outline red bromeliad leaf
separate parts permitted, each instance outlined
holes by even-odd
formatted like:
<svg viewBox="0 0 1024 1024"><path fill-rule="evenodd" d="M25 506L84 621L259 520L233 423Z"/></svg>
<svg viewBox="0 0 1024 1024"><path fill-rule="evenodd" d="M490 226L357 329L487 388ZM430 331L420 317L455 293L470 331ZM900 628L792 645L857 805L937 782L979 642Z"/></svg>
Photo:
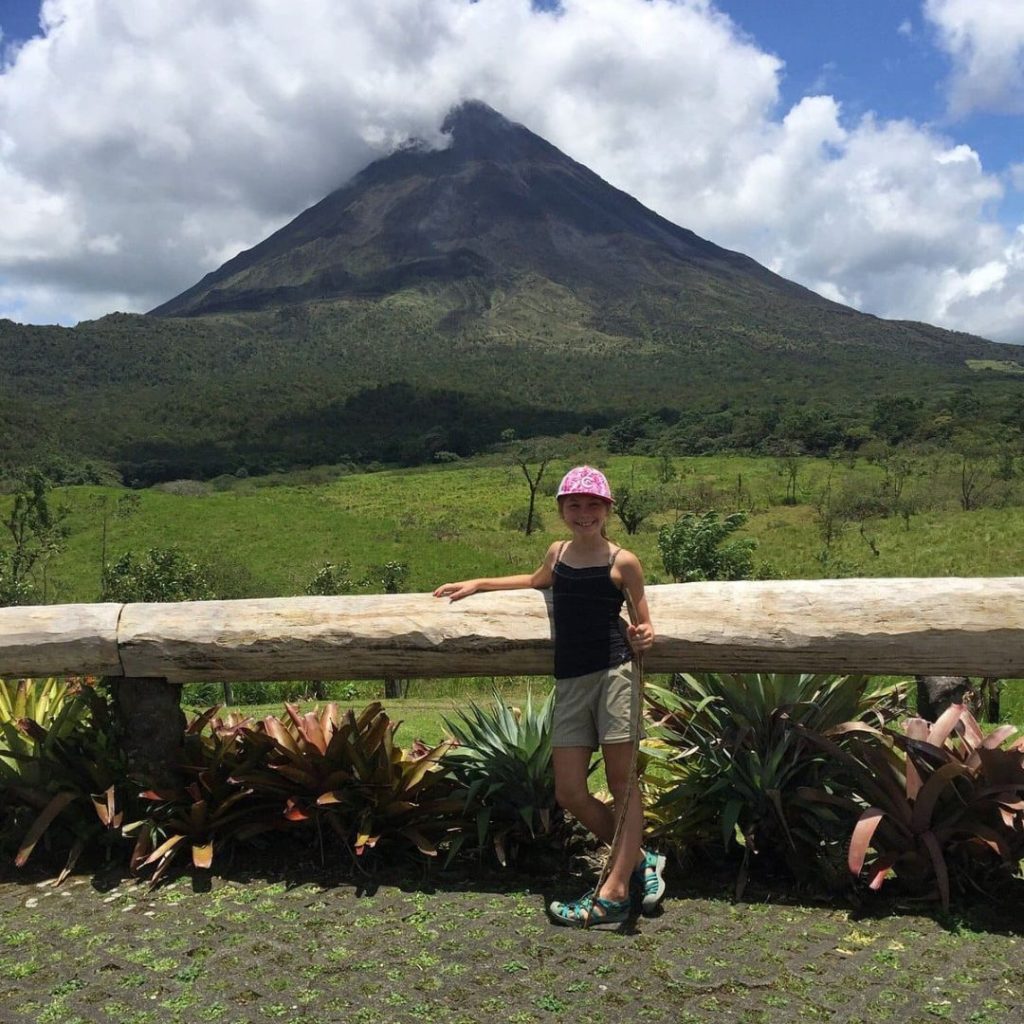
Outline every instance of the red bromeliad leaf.
<svg viewBox="0 0 1024 1024"><path fill-rule="evenodd" d="M129 868L132 874L136 874L140 868L144 865L146 859L152 848L152 835L149 828L144 825L140 832L132 851L129 863Z"/></svg>
<svg viewBox="0 0 1024 1024"><path fill-rule="evenodd" d="M379 839L379 836L373 836L366 834L362 834L356 837L355 848L356 855L362 856L366 849L370 849L374 848Z"/></svg>
<svg viewBox="0 0 1024 1024"><path fill-rule="evenodd" d="M169 854L180 843L187 837L183 834L175 834L166 840L159 846L150 853L142 863L143 867L158 860L166 854Z"/></svg>
<svg viewBox="0 0 1024 1024"><path fill-rule="evenodd" d="M309 768L295 764L274 764L269 767L277 773L291 781L297 783L305 788L316 788L316 776Z"/></svg>
<svg viewBox="0 0 1024 1024"><path fill-rule="evenodd" d="M506 832L498 833L494 838L494 843L495 853L499 863L503 867L507 867L507 855L504 840Z"/></svg>
<svg viewBox="0 0 1024 1024"><path fill-rule="evenodd" d="M859 876L863 868L865 859L875 832L885 816L884 812L880 808L870 807L862 813L855 826L851 838L848 854L848 867L852 874Z"/></svg>
<svg viewBox="0 0 1024 1024"><path fill-rule="evenodd" d="M286 802L284 816L287 820L296 822L308 820L311 816L295 803L294 799L289 797Z"/></svg>
<svg viewBox="0 0 1024 1024"><path fill-rule="evenodd" d="M927 720L917 717L913 717L905 720L902 724L904 733L911 739L922 741L927 741L931 725Z"/></svg>
<svg viewBox="0 0 1024 1024"><path fill-rule="evenodd" d="M103 794L91 794L91 801L99 819L106 828L120 828L123 818L123 812L116 810L116 793L115 786L111 785Z"/></svg>
<svg viewBox="0 0 1024 1024"><path fill-rule="evenodd" d="M417 760L429 754L432 748L421 739L417 738L413 742L408 752L409 759Z"/></svg>
<svg viewBox="0 0 1024 1024"><path fill-rule="evenodd" d="M943 790L958 777L970 777L969 770L958 762L951 762L941 767L931 775L921 790L912 812L910 826L913 833L922 833L931 825L932 817L936 804Z"/></svg>
<svg viewBox="0 0 1024 1024"><path fill-rule="evenodd" d="M16 723L16 728L29 738L36 742L44 742L48 735L47 731L34 720L29 718L19 718Z"/></svg>
<svg viewBox="0 0 1024 1024"><path fill-rule="evenodd" d="M300 755L300 751L293 736L280 720L272 716L267 716L263 721L264 728L269 736L285 751L293 755Z"/></svg>
<svg viewBox="0 0 1024 1024"><path fill-rule="evenodd" d="M170 802L176 800L180 795L179 793L170 791L160 791L151 789L143 791L139 794L140 798L156 801L165 802Z"/></svg>
<svg viewBox="0 0 1024 1024"><path fill-rule="evenodd" d="M85 845L83 839L77 839L72 846L66 864L53 883L54 887L60 886L70 874L84 849Z"/></svg>
<svg viewBox="0 0 1024 1024"><path fill-rule="evenodd" d="M322 755L326 752L328 743L318 717L313 711L300 716L293 714L293 719L300 734L308 744L312 746Z"/></svg>
<svg viewBox="0 0 1024 1024"><path fill-rule="evenodd" d="M905 765L906 795L908 800L913 801L917 799L924 782L912 756L908 752L906 758Z"/></svg>
<svg viewBox="0 0 1024 1024"><path fill-rule="evenodd" d="M965 708L961 721L964 737L967 743L974 748L981 746L984 742L984 736L976 720L971 712Z"/></svg>
<svg viewBox="0 0 1024 1024"><path fill-rule="evenodd" d="M993 786L1012 787L1020 793L1024 793L1024 756L1014 749L1004 750L999 748L989 749L982 747L977 750L978 760L984 771L984 779Z"/></svg>
<svg viewBox="0 0 1024 1024"><path fill-rule="evenodd" d="M323 780L323 786L325 789L336 790L348 783L353 781L352 773L343 769L338 769L326 775Z"/></svg>
<svg viewBox="0 0 1024 1024"><path fill-rule="evenodd" d="M1003 725L994 730L983 739L981 746L988 750L1001 746L1004 741L1017 732L1016 727L1011 725Z"/></svg>
<svg viewBox="0 0 1024 1024"><path fill-rule="evenodd" d="M870 868L869 883L869 888L874 891L878 891L881 887L887 875L894 865L896 860L896 856L886 856L878 859Z"/></svg>
<svg viewBox="0 0 1024 1024"><path fill-rule="evenodd" d="M437 843L431 841L418 830L414 828L411 827L401 830L401 834L410 839L416 846L420 853L429 856L437 856Z"/></svg>
<svg viewBox="0 0 1024 1024"><path fill-rule="evenodd" d="M982 824L976 824L972 826L975 834L974 838L987 846L1000 857L1005 859L1010 857L1010 848L1003 836L997 831Z"/></svg>
<svg viewBox="0 0 1024 1024"><path fill-rule="evenodd" d="M194 718L189 722L185 730L187 735L192 735L200 733L203 729L216 715L223 705L215 705Z"/></svg>
<svg viewBox="0 0 1024 1024"><path fill-rule="evenodd" d="M20 868L26 863L39 840L56 817L71 803L76 799L76 793L69 791L64 791L55 795L36 819L26 834L23 842L15 858L15 865Z"/></svg>
<svg viewBox="0 0 1024 1024"><path fill-rule="evenodd" d="M442 741L425 755L416 761L414 766L407 774L404 781L407 789L412 790L420 784L431 770L435 768L440 758L449 749L449 745L446 741Z"/></svg>
<svg viewBox="0 0 1024 1024"><path fill-rule="evenodd" d="M941 748L965 713L966 709L963 704L951 704L939 717L929 731L927 738L927 742Z"/></svg>
<svg viewBox="0 0 1024 1024"><path fill-rule="evenodd" d="M214 845L213 840L203 844L192 844L192 858L194 866L199 869L209 869L212 863L214 851Z"/></svg>
<svg viewBox="0 0 1024 1024"><path fill-rule="evenodd" d="M924 844L930 855L935 872L943 909L948 911L950 899L949 879L947 866L940 846L936 837L932 832L928 831L922 834Z"/></svg>

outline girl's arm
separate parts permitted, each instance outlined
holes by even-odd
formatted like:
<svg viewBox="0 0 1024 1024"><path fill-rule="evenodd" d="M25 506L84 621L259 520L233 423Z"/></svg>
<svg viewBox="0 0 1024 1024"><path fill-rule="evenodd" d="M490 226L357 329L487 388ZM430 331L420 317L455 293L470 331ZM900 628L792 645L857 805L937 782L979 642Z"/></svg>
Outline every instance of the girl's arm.
<svg viewBox="0 0 1024 1024"><path fill-rule="evenodd" d="M628 589L635 605L638 621L636 625L630 624L627 630L628 639L634 652L639 653L650 648L654 644L655 634L651 621L649 608L644 588L644 579L641 564L634 554L622 549L617 557L613 568L613 580L623 589ZM616 568L620 579L614 580Z"/></svg>
<svg viewBox="0 0 1024 1024"><path fill-rule="evenodd" d="M522 574L491 578L482 578L443 584L433 591L434 597L447 597L452 601L459 600L477 592L533 588L538 589L548 589L552 582L552 568L557 544L551 544L541 565L531 574Z"/></svg>

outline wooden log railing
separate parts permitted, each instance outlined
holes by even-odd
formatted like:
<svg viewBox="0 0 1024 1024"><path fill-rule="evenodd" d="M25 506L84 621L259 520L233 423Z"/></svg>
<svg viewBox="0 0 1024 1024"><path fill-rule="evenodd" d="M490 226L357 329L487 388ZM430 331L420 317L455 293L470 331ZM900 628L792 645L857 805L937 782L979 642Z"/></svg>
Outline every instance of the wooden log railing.
<svg viewBox="0 0 1024 1024"><path fill-rule="evenodd" d="M424 594L263 599L162 604L101 604L0 608L0 677L72 673L188 681L455 677L467 675L547 675L551 666L550 594L526 590L475 595L456 604ZM647 588L658 640L645 660L649 671L694 670L857 671L869 673L955 674L1012 677L1024 675L1024 579L1020 578L862 579L675 584Z"/></svg>
<svg viewBox="0 0 1024 1024"><path fill-rule="evenodd" d="M0 676L95 674L113 679L133 748L151 761L165 759L174 728L162 739L152 735L181 682L196 681L453 677L467 675L541 675L551 672L551 595L530 590L480 594L454 604L425 594L291 598L149 604L58 605L0 609ZM875 674L1024 676L1024 578L862 579L679 584L649 587L648 596L658 639L644 661L649 671L695 670L854 671ZM148 695L164 710L148 712Z"/></svg>

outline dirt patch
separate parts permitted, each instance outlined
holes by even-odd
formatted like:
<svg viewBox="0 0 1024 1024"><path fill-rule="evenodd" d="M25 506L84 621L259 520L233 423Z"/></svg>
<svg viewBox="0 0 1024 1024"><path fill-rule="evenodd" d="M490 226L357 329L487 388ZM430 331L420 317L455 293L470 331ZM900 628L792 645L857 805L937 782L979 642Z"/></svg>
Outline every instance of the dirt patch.
<svg viewBox="0 0 1024 1024"><path fill-rule="evenodd" d="M166 1024L176 1022L326 1024L330 1022L545 1022L767 1022L1020 1024L1024 1019L1020 897L997 909L978 906L949 921L897 910L878 916L775 900L735 904L715 885L695 889L673 877L662 915L617 932L578 932L551 926L543 913L549 898L576 894L579 880L548 886L538 876L425 877L355 879L310 873L303 877L215 877L202 886L185 877L152 893L131 881L78 876L56 890L41 878L0 879L0 1019L6 1024Z"/></svg>

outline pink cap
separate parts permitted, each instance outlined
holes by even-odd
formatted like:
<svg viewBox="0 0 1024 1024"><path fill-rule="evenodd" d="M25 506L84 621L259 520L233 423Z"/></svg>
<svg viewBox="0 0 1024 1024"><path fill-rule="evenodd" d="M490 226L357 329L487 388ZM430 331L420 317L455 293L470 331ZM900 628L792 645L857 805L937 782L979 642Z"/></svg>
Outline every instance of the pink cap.
<svg viewBox="0 0 1024 1024"><path fill-rule="evenodd" d="M608 481L604 474L598 470L589 466L584 465L572 468L563 478L556 493L559 498L570 495L585 495L598 497L610 504L614 502Z"/></svg>

